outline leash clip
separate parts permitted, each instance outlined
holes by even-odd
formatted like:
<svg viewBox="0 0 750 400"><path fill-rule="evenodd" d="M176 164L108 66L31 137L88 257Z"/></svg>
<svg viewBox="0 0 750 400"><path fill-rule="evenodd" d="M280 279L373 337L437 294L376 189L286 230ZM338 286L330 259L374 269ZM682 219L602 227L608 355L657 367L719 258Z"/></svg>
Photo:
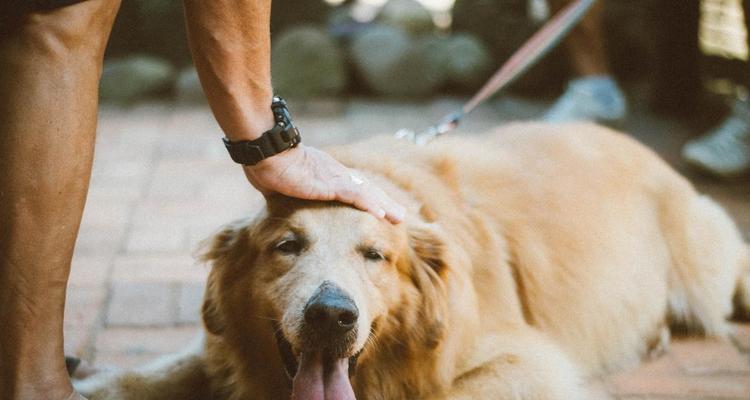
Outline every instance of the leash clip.
<svg viewBox="0 0 750 400"><path fill-rule="evenodd" d="M424 145L441 135L446 133L456 128L464 114L460 111L457 111L445 116L439 123L420 133L407 129L401 129L396 132L395 136L399 139L405 139L417 145Z"/></svg>

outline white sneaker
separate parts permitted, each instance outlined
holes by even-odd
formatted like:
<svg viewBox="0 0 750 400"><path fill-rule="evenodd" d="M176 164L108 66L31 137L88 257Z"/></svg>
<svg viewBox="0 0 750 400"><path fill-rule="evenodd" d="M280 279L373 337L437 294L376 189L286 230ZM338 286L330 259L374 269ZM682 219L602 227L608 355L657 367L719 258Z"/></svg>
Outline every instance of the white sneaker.
<svg viewBox="0 0 750 400"><path fill-rule="evenodd" d="M592 121L605 122L618 121L624 118L627 112L627 102L622 92L615 81L610 76L593 76L576 79L570 82L564 94L554 104L544 117L545 122L558 123L576 121Z"/></svg>
<svg viewBox="0 0 750 400"><path fill-rule="evenodd" d="M750 104L745 101L736 100L732 113L720 126L698 139L688 143L683 147L682 156L689 163L705 171L721 177L732 177L750 171Z"/></svg>

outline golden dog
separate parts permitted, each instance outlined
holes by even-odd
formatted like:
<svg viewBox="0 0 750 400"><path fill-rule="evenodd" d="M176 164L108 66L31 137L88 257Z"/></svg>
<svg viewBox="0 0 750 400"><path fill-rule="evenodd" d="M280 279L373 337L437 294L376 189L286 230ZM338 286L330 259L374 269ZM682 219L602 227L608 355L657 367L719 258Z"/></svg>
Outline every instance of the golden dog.
<svg viewBox="0 0 750 400"><path fill-rule="evenodd" d="M713 201L696 193L692 186L649 150L625 136L594 125L513 124L480 138L443 138L425 147L384 139L338 148L332 154L410 208L405 222L394 226L346 206L276 197L254 219L231 224L213 238L204 256L212 265L202 311L206 334L195 349L139 371L95 377L77 384L92 399L360 399L587 399L585 378L636 364L644 357L666 347L670 326L717 337L725 336L734 298L738 313L750 312L750 266L748 251L731 219Z"/></svg>

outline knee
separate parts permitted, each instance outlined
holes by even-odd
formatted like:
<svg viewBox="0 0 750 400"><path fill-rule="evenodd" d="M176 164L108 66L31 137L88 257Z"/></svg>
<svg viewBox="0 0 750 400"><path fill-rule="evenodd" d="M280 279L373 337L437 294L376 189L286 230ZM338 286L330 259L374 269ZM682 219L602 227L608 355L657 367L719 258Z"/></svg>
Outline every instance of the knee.
<svg viewBox="0 0 750 400"><path fill-rule="evenodd" d="M87 58L100 59L103 54L116 13L119 7L120 0L88 0L74 5L46 12L37 12L28 14L18 32L19 43L25 47L31 47L34 53L44 57L59 61L74 60L80 61Z"/></svg>

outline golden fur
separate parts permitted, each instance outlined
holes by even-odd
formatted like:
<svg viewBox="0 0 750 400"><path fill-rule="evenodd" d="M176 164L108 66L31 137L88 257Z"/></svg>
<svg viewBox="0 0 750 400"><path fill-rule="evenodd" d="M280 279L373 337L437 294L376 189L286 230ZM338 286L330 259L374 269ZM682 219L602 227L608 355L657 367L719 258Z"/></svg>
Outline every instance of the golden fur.
<svg viewBox="0 0 750 400"><path fill-rule="evenodd" d="M289 399L291 387L278 353L271 320L276 321L293 347L300 306L321 280L332 280L351 293L361 312L356 351L362 350L352 384L359 399L586 399L585 378L630 366L667 345L670 326L722 338L735 299L741 313L750 311L750 265L747 249L732 221L716 203L696 193L692 186L644 146L623 135L589 124L555 126L527 123L509 125L481 138L445 137L423 148L385 138L334 149L335 158L358 170L410 209L406 221L396 227L342 205L275 198L254 219L231 224L213 238L204 257L212 264L202 311L207 333L196 349L146 370L95 378L77 384L92 399ZM305 235L309 244L300 256L279 255L268 249L291 231ZM378 264L362 259L357 252L364 246L376 246L387 258Z"/></svg>

